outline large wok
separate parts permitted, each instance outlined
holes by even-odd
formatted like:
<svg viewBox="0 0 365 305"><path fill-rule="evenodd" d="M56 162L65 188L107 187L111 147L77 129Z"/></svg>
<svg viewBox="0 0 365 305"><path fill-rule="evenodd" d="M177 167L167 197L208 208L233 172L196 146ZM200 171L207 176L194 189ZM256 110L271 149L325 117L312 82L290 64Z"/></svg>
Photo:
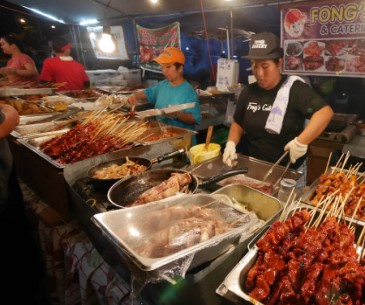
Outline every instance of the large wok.
<svg viewBox="0 0 365 305"><path fill-rule="evenodd" d="M179 150L161 155L154 158L150 160L145 158L130 156L132 157L124 157L104 162L90 168L87 173L88 179L94 184L104 187L111 187L113 184L121 179L125 179L129 176L119 177L111 177L107 179L95 178L94 176L97 171L110 166L114 164L119 166L127 162L127 158L131 161L143 166L145 171L150 169L153 164L162 162L162 161L170 159L176 156L179 156L185 153L185 149L179 149Z"/></svg>
<svg viewBox="0 0 365 305"><path fill-rule="evenodd" d="M192 179L188 186L189 193L193 193L197 191L197 189L206 187L228 177L240 174L244 174L248 172L247 166L241 169L231 170L210 178L206 180L202 180L188 171L176 169L156 169L139 173L126 179L120 180L113 184L109 190L107 196L110 203L119 208L125 208L137 199L140 194L170 178L172 173L188 173L191 175Z"/></svg>

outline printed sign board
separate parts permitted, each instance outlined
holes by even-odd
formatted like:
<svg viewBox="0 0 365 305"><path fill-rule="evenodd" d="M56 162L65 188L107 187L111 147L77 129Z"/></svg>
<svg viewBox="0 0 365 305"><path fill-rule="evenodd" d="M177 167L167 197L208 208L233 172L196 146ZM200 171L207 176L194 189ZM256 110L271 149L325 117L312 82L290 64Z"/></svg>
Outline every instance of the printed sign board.
<svg viewBox="0 0 365 305"><path fill-rule="evenodd" d="M281 10L281 43L284 50L283 74L335 76L365 77L365 1L361 0L353 1L320 1L308 2L304 4L291 4Z"/></svg>
<svg viewBox="0 0 365 305"><path fill-rule="evenodd" d="M150 29L137 25L137 31L139 46L140 65L142 69L158 72L161 72L160 66L152 60L155 58L167 47L180 47L180 25L178 21L174 23L169 25L161 28L154 29Z"/></svg>

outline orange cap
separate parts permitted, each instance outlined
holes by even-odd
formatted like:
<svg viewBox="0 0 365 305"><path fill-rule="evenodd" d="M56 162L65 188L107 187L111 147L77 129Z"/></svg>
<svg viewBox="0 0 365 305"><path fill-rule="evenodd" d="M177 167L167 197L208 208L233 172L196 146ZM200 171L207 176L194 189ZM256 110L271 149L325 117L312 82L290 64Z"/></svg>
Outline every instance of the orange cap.
<svg viewBox="0 0 365 305"><path fill-rule="evenodd" d="M185 64L185 57L183 53L179 48L173 47L166 47L163 52L156 58L153 60L160 64L172 64L177 62L178 63Z"/></svg>

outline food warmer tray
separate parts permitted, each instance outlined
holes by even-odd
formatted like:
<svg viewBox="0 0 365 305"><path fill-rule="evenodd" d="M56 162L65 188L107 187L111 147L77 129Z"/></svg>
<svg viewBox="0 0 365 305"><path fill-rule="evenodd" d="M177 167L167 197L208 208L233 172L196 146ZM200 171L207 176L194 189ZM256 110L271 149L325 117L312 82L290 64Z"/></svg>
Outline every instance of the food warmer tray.
<svg viewBox="0 0 365 305"><path fill-rule="evenodd" d="M225 278L223 282L217 287L216 292L219 295L237 304L241 304L243 300L255 305L263 305L262 303L255 299L249 296L248 292L244 288L244 282L250 269L251 269L256 262L258 255L259 249L255 243L267 232L263 230L258 234L256 235L252 241L248 246L249 250L239 262L231 271ZM309 211L313 211L313 208L303 205L296 208L291 209L288 215L291 216L294 212L299 211L305 209ZM355 228L355 243L361 232L363 227L357 223L357 224L352 223ZM314 215L315 220L320 215L320 211L316 211ZM361 247L357 247L357 253L361 253L362 249Z"/></svg>
<svg viewBox="0 0 365 305"><path fill-rule="evenodd" d="M47 130L49 130L57 126L55 122L47 122L43 123L38 123L27 125L18 125L11 133L12 136L16 138L22 138L39 137L44 135L42 134L48 134Z"/></svg>
<svg viewBox="0 0 365 305"><path fill-rule="evenodd" d="M56 92L56 94L63 95L68 97L72 97L74 100L79 102L84 101L89 101L87 102L95 101L102 95L101 93L94 90L87 89L85 90L78 90L68 91ZM89 94L92 96L88 97L79 97L83 95L84 94Z"/></svg>
<svg viewBox="0 0 365 305"><path fill-rule="evenodd" d="M159 126L156 126L147 130L141 135L141 139L143 139L137 144L145 145L149 145L153 144L160 143L167 140L172 141L176 140L180 143L180 139L186 140L185 146L183 147L190 147L191 145L191 141L192 135L198 133L196 132L191 130L173 126L167 125L163 125ZM148 140L149 135L153 136L154 135L161 138L155 140ZM169 133L174 134L174 136L162 138L161 137L165 133Z"/></svg>
<svg viewBox="0 0 365 305"><path fill-rule="evenodd" d="M41 157L50 163L57 168L64 168L66 164L62 164L57 162L39 149L40 145L46 141L50 140L50 139L67 132L70 129L62 129L64 130L60 130L47 133L44 133L38 137L25 139L18 139L19 143L20 143Z"/></svg>
<svg viewBox="0 0 365 305"><path fill-rule="evenodd" d="M39 120L46 119L50 119L54 116L59 114L60 113L56 113L52 112L53 113L42 113L38 114L22 115L19 116L20 120L19 121L19 125L24 125L35 122Z"/></svg>
<svg viewBox="0 0 365 305"><path fill-rule="evenodd" d="M6 87L4 88L0 88L0 95L5 96L12 96L27 95L31 95L46 94L50 95L54 93L56 89L54 88L18 88L10 87Z"/></svg>
<svg viewBox="0 0 365 305"><path fill-rule="evenodd" d="M187 206L192 203L203 206L210 202L215 198L207 194L193 194L172 197L145 205L124 209L95 214L91 219L101 230L104 234L116 247L121 253L125 253L139 268L145 271L152 271L163 267L168 268L192 255L193 257L189 268L191 269L202 264L210 261L220 256L230 249L252 236L260 227L268 222L270 218L266 221L262 220L258 222L256 226L245 225L234 229L193 246L164 257L158 258L151 258L139 256L133 249L126 239L121 236L120 232L126 232L133 225L140 224L140 219L147 213L161 210L163 207L180 206L178 205ZM272 205L281 208L281 203L275 198L269 197L265 194L261 194L262 198L265 198L262 203L256 202L257 205L262 204L262 209L265 205ZM245 188L246 193L256 193L259 192L253 189ZM225 194L223 190L221 194ZM227 204L222 202L219 204Z"/></svg>
<svg viewBox="0 0 365 305"><path fill-rule="evenodd" d="M314 196L316 192L316 189L319 183L320 179L320 177L318 177L306 190L303 194L301 198L301 203L305 206L310 207L308 208L313 208L314 206L311 202L311 200ZM365 220L361 220L355 217L354 218L358 223L364 226L365 226ZM326 171L329 173L336 170L336 167L332 167ZM346 216L345 217L346 220L350 221L352 217ZM348 170L346 169L342 169L340 170L347 174ZM357 175L360 176L360 174ZM320 207L319 210L321 210Z"/></svg>
<svg viewBox="0 0 365 305"><path fill-rule="evenodd" d="M239 153L236 165L232 167L232 168L223 163L221 156L201 163L199 165L191 166L190 169L194 174L202 178L209 178L217 175L225 171L233 169L238 169L244 167L248 167L248 172L246 175L251 178L262 181L264 177L268 170L272 167L272 163L261 160L251 157L240 154ZM268 178L266 182L273 183L280 177L285 169L286 168L282 166L278 166L273 169L272 174ZM297 171L289 168L285 174L285 178L289 178L297 180L304 174L300 171ZM217 183L221 186L224 182L224 179ZM231 177L234 178L235 176Z"/></svg>

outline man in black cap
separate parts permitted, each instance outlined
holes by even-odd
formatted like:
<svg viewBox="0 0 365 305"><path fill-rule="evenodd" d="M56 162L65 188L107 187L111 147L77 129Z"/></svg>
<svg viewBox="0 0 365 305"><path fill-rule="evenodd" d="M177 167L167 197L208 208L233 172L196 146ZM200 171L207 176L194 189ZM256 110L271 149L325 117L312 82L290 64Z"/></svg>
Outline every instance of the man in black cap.
<svg viewBox="0 0 365 305"><path fill-rule="evenodd" d="M299 77L295 76L285 76L281 75L283 51L278 37L269 31L252 35L249 54L243 57L251 60L252 70L257 82L246 86L239 96L233 122L230 129L222 161L231 167L237 157L237 151L249 156L272 163L276 162L285 151L289 151L289 156L282 161L282 166L286 164L290 158L292 168L305 171L304 163L308 145L319 135L323 132L333 116L333 112L330 106ZM299 187L304 187L306 183L305 176ZM305 119L310 120L305 126ZM235 147L240 143L239 149Z"/></svg>
<svg viewBox="0 0 365 305"><path fill-rule="evenodd" d="M56 37L52 42L52 49L56 56L53 58L47 58L44 62L40 77L40 82L49 82L56 83L63 86L58 87L57 91L66 91L86 89L90 87L90 82L83 65L72 58L71 53L72 44L63 38L61 37Z"/></svg>

